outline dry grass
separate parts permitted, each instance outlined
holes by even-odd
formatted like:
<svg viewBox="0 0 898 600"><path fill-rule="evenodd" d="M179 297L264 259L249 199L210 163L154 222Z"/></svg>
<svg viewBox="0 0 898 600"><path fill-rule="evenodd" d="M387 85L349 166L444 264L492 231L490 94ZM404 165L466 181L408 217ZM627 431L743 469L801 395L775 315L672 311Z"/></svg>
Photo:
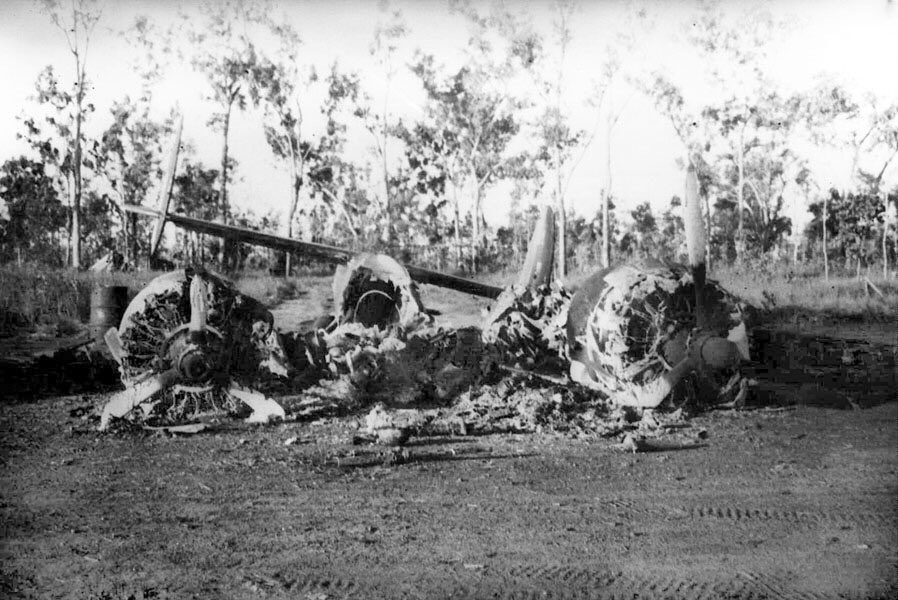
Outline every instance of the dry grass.
<svg viewBox="0 0 898 600"><path fill-rule="evenodd" d="M882 297L863 283L865 279L844 275L831 275L828 282L824 278L822 270L814 265L799 265L797 269L787 264L780 264L731 266L715 267L710 274L711 278L718 281L728 290L761 312L765 319L788 320L800 315L813 315L825 318L875 322L894 322L898 317L898 280L871 273L870 280L882 293ZM576 288L583 280L595 271L587 270L570 273L563 281L567 287Z"/></svg>
<svg viewBox="0 0 898 600"><path fill-rule="evenodd" d="M307 277L274 277L264 272L250 272L242 275L234 282L239 291L260 301L270 308L276 306L285 301L297 298L302 292L303 282Z"/></svg>
<svg viewBox="0 0 898 600"><path fill-rule="evenodd" d="M786 316L790 313L805 312L817 313L831 317L867 320L893 320L898 312L898 281L871 276L870 281L882 292L882 296L865 285L864 279L846 276L831 276L827 282L822 274L811 270L795 270L784 268L778 271L742 269L730 267L715 270L712 276L729 290L754 306L769 312Z"/></svg>
<svg viewBox="0 0 898 600"><path fill-rule="evenodd" d="M162 273L150 271L103 273L81 272L70 269L55 269L40 265L28 265L21 267L3 264L0 268L0 336L8 336L23 331L30 331L40 327L53 328L63 335L79 331L79 323L87 323L90 315L90 295L95 286L118 285L128 286L131 298L150 281ZM294 298L301 294L303 278L276 278L264 273L249 273L236 280L235 285L241 292L259 299L268 306L274 306L286 300Z"/></svg>
<svg viewBox="0 0 898 600"><path fill-rule="evenodd" d="M32 329L39 325L57 324L62 334L76 328L77 323L87 321L90 313L90 297L92 289L98 285L125 285L135 293L159 273L151 272L119 273L103 273L81 272L70 269L56 269L38 265L28 265L21 267L5 265L0 267L0 335L9 335L21 329Z"/></svg>
<svg viewBox="0 0 898 600"><path fill-rule="evenodd" d="M830 317L877 321L894 320L898 314L898 280L870 276L872 280L884 297L866 288L862 280L846 276L832 276L828 282L810 265L795 270L785 266L740 267L716 267L710 276L739 297L773 317L787 319L796 314L816 313ZM0 265L0 335L9 335L22 329L31 330L38 326L53 324L62 332L77 329L79 323L85 323L89 320L91 290L98 285L126 285L133 295L160 273L147 271L128 273L91 273L33 265L20 266ZM235 284L240 291L273 308L285 301L307 296L320 288L329 293L331 275L311 272L288 278L274 277L265 272L247 272L236 279ZM447 313L464 312L474 319L489 302L480 302L472 296L425 286L423 293L425 305ZM479 281L500 287L513 283L517 276L516 270L509 270L475 277ZM573 289L593 271L581 270L569 274L563 282Z"/></svg>

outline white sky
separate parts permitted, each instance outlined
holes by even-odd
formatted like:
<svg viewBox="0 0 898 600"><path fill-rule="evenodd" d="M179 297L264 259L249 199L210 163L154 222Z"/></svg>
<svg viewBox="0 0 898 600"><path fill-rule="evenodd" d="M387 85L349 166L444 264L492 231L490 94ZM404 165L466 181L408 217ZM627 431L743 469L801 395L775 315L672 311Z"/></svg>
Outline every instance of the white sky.
<svg viewBox="0 0 898 600"><path fill-rule="evenodd" d="M886 0L791 0L770 4L775 16L791 23L789 34L773 48L770 73L786 92L809 86L823 72L857 92L872 92L885 103L898 101L898 8ZM620 86L613 93L615 107L625 106L612 139L614 189L624 210L648 200L657 211L664 208L673 194L681 194L683 176L675 162L684 152L667 121L655 112L651 101ZM38 72L51 63L68 85L73 62L61 34L33 0L1 0L0 13L0 161L27 150L15 137L21 129L16 118L27 104ZM358 69L364 85L375 97L383 90L367 49L376 23L383 18L374 0L280 1L275 14L284 13L303 37L306 56L321 72L336 59L344 69ZM90 120L95 130L108 124L108 109L114 100L139 94L128 45L114 33L144 12L162 24L173 18L180 3L168 0L117 0L108 8L90 49L88 63L92 100L99 110ZM565 101L576 125L591 129L597 114L584 103L602 62L606 40L625 24L625 3L585 0L573 26L573 39L568 56ZM231 194L232 204L258 213L283 210L288 205L289 179L285 169L273 158L263 138L257 114L248 113L235 116L230 143L233 156L239 161L238 178ZM694 2L647 2L648 14L657 26L640 44L630 63L664 65L696 100L704 78L703 70L680 39L681 26L695 10ZM198 158L210 167L219 165L221 137L205 125L212 107L202 101L203 78L185 69L173 69L156 94L154 110L161 116L177 102L185 115L185 138L196 146ZM460 18L450 16L444 4L433 0L399 3L412 33L402 48L408 57L417 46L444 62L452 62L466 43L468 33ZM605 145L601 131L572 176L568 199L577 214L594 215L604 181ZM391 91L391 109L397 116L415 117L422 94L410 76L398 77ZM486 199L486 219L497 225L507 222L508 192L499 188ZM547 2L511 2L525 9L538 25L547 26L551 18ZM359 159L371 142L366 131L351 129L350 154ZM803 222L802 207L794 206L789 210L797 222ZM745 2L724 2L728 10L741 11ZM832 182L840 183L839 168L831 168ZM832 159L846 160L844 153Z"/></svg>

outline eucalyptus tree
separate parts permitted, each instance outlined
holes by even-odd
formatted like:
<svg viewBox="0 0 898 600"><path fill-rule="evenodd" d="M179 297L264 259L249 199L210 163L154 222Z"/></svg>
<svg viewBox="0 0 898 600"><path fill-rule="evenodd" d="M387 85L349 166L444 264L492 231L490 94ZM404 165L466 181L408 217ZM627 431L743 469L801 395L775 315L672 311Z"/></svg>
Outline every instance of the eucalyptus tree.
<svg viewBox="0 0 898 600"><path fill-rule="evenodd" d="M74 93L60 92L56 91L56 100L62 99L70 108L63 124L50 122L66 139L71 158L66 168L71 177L71 194L70 259L72 267L81 268L81 203L83 191L83 136L82 129L86 115L93 108L85 105L87 90L87 57L92 35L101 17L102 9L96 0L73 0L65 4L59 0L42 0L42 6L52 22L62 33L74 61ZM49 97L41 101L52 101Z"/></svg>
<svg viewBox="0 0 898 600"><path fill-rule="evenodd" d="M114 102L110 110L112 122L101 135L97 163L104 178L108 183L110 193L117 199L114 203L120 217L125 253L134 265L143 251L148 249L145 227L135 214L126 215L125 206L142 204L162 176L161 163L163 152L163 141L172 129L172 117L160 122L151 118L148 104L143 97L136 101L127 96L121 100Z"/></svg>
<svg viewBox="0 0 898 600"><path fill-rule="evenodd" d="M66 263L77 268L81 266L82 219L82 198L84 194L85 182L90 180L96 168L94 149L98 142L85 136L83 125L95 109L92 103L83 103L79 108L77 98L79 94L77 83L74 91L70 92L61 84L52 66L47 66L39 75L35 83L34 106L29 106L19 117L24 129L16 135L27 143L45 166L45 171L53 180L61 197L66 198L68 239L66 245Z"/></svg>
<svg viewBox="0 0 898 600"><path fill-rule="evenodd" d="M220 194L221 218L226 224L229 220L228 185L230 181L229 163L229 132L234 109L245 110L249 99L251 81L250 75L259 57L253 38L253 26L260 25L267 27L269 23L269 8L267 3L253 0L226 0L219 2L207 1L197 6L200 18L193 15L183 14L181 23L188 42L189 61L193 69L205 77L208 88L206 98L217 107L207 125L220 130L222 137L222 146L220 166Z"/></svg>
<svg viewBox="0 0 898 600"><path fill-rule="evenodd" d="M305 123L303 106L307 99L309 88L319 79L314 67L302 64L300 36L290 24L280 24L272 27L280 44L274 58L262 57L251 67L251 82L250 93L255 102L263 107L264 115L263 127L266 140L276 158L287 163L290 175L290 201L286 216L286 235L293 238L295 217L304 183L307 179L306 165L312 146L304 140L309 135L304 129ZM287 252L285 274L289 275L291 268L291 255Z"/></svg>
<svg viewBox="0 0 898 600"><path fill-rule="evenodd" d="M686 147L690 163L712 169L718 192L734 195L737 214L736 243L737 257L743 256L745 239L746 191L752 193L755 200L764 204L776 199L759 197L755 175L747 170L755 154L769 152L782 157L796 157L781 152L788 146L800 116L800 104L796 98L785 98L773 91L774 85L764 70L771 42L777 38L784 26L761 6L752 6L738 12L724 11L722 2L705 2L685 27L687 41L706 71L708 89L693 87L690 96L667 73L655 72L644 88L654 100L659 112L668 117L677 135Z"/></svg>
<svg viewBox="0 0 898 600"><path fill-rule="evenodd" d="M58 190L53 177L47 173L47 166L42 162L22 156L5 161L0 167L0 210L0 228L0 260L14 259L20 266L26 259L37 260L53 265L62 264L58 239L59 234L65 231L67 221L65 207L59 198Z"/></svg>
<svg viewBox="0 0 898 600"><path fill-rule="evenodd" d="M854 94L836 81L823 80L808 93L803 103L804 121L808 138L819 147L833 149L848 158L843 162L841 176L830 169L821 179L832 179L831 183L840 187L837 195L821 189L820 209L823 215L816 221L822 224L829 222L830 202L839 197L854 196L860 200L885 195L883 190L896 183L896 178L892 175L898 150L898 103L886 104L872 94ZM827 279L829 272L828 247L833 237L825 226L820 231L822 238L824 269ZM884 211L879 218L882 225L882 243L886 247L890 220ZM818 189L826 187L827 182L811 181ZM887 272L887 252L883 251L884 272ZM886 211L889 205L887 201L882 203L882 210Z"/></svg>
<svg viewBox="0 0 898 600"><path fill-rule="evenodd" d="M409 35L409 29L401 10L391 8L388 2L381 2L380 8L385 17L376 24L373 37L367 50L377 65L383 88L380 106L375 108L375 99L368 94L360 91L356 99L356 116L361 119L374 140L373 150L378 162L380 185L380 199L383 209L383 228L381 239L389 245L393 239L393 190L391 186L390 163L390 144L396 124L391 118L390 109L392 85L400 67L399 51L404 39Z"/></svg>
<svg viewBox="0 0 898 600"><path fill-rule="evenodd" d="M521 111L530 104L511 84L523 67L534 60L538 41L529 31L508 26L515 16L501 5L486 7L468 2L451 3L453 13L462 15L469 27L469 36L456 66L449 68L437 64L433 55L418 51L409 67L423 86L425 98L421 123L432 132L430 137L439 142L440 161L453 207L457 262L461 263L462 199L471 203L471 232L470 243L474 269L485 237L483 206L487 191L499 181L515 173L522 163L522 153L515 150L513 143L521 130Z"/></svg>
<svg viewBox="0 0 898 600"><path fill-rule="evenodd" d="M521 128L514 115L519 103L495 87L492 72L470 62L447 76L441 71L432 55L418 54L411 68L422 83L427 99L423 124L432 130L431 138L439 140L440 161L452 196L455 236L458 253L461 245L461 219L460 202L462 194L467 194L472 202L473 229L471 242L475 265L477 249L482 242L482 205L485 192L515 164L515 159L508 154L509 143Z"/></svg>
<svg viewBox="0 0 898 600"><path fill-rule="evenodd" d="M545 177L541 178L549 189L555 208L557 223L555 276L562 279L566 273L567 243L567 217L566 202L567 190L573 173L579 162L574 154L587 134L571 125L569 109L566 102L566 83L564 77L568 52L572 37L571 23L579 7L575 0L556 0L552 6L551 34L544 39L518 23L510 14L505 17L505 27L510 30L512 37L512 51L518 55L523 65L533 79L541 100L533 126L538 144L535 153L539 163L547 172Z"/></svg>

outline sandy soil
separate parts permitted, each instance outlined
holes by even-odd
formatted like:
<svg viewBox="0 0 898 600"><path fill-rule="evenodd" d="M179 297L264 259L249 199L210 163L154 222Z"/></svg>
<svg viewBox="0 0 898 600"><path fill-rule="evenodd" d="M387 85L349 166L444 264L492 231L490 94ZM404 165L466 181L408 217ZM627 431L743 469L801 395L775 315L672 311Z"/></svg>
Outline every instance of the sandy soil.
<svg viewBox="0 0 898 600"><path fill-rule="evenodd" d="M864 409L845 410L805 405L744 411L715 411L693 418L681 434L696 441L685 448L631 454L603 437L568 438L552 434L412 438L403 461L382 447L352 444L358 417L257 427L231 421L208 433L182 438L151 432L99 434L91 417L104 398L80 395L28 403L0 402L0 598L449 598L898 598L898 401L854 404ZM294 304L282 308L296 323L321 314L321 308ZM449 312L464 299L431 295L425 304Z"/></svg>

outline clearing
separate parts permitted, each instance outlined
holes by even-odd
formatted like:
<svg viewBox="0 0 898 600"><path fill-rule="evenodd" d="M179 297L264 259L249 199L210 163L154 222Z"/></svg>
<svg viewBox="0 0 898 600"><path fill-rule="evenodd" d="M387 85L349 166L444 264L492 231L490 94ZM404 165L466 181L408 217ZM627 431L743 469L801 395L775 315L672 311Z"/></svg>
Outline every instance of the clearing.
<svg viewBox="0 0 898 600"><path fill-rule="evenodd" d="M712 411L691 418L678 434L695 443L635 454L621 450L617 440L593 436L573 437L550 433L412 438L402 458L382 447L351 443L361 415L259 427L231 421L209 432L180 438L157 432L99 434L92 418L104 397L76 395L27 403L0 401L0 514L2 521L0 596L7 598L447 598L898 598L898 401L842 403L842 408L812 405L805 389L774 406L742 411ZM283 306L277 315L299 322L321 314L321 308L296 302ZM451 313L464 302L439 304L431 291L424 304Z"/></svg>

